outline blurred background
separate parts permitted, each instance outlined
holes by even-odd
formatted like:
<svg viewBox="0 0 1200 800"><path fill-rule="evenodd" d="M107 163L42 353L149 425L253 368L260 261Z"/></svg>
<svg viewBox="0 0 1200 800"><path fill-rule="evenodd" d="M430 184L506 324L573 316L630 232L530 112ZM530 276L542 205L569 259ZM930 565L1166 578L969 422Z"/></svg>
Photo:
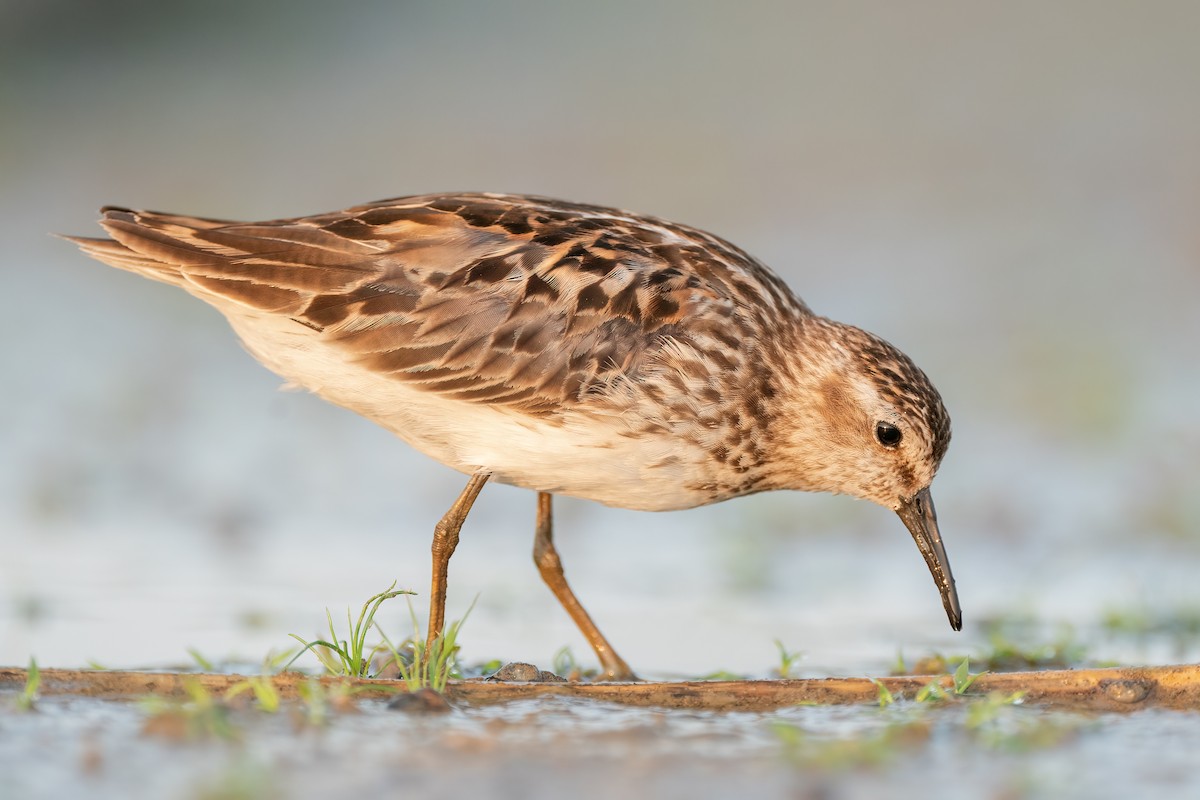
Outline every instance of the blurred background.
<svg viewBox="0 0 1200 800"><path fill-rule="evenodd" d="M303 394L277 392L280 381L245 355L220 315L185 294L93 262L49 233L94 234L98 206L112 204L254 220L321 212L389 196L448 190L530 192L632 209L713 230L770 263L816 311L875 331L910 353L940 387L954 420L954 442L933 489L967 620L964 634L951 633L922 559L894 514L851 499L775 493L676 514L638 514L560 498L557 543L576 591L625 658L645 675L762 672L777 661L775 639L805 654L802 673L885 672L898 651L968 651L984 639L981 620L1018 617L1082 632L1097 657L1165 661L1195 654L1097 639L1113 618L1199 619L1200 599L1200 301L1200 10L1195 3L606 2L272 3L3 0L0 4L0 338L0 664L156 666L187 660L186 650L256 661L336 613L399 580L424 612L431 530L464 481L361 419ZM587 665L595 661L531 563L533 494L489 485L467 524L450 573L450 619L479 599L462 634L465 659L549 660L565 644ZM405 634L408 613L398 604L380 618L390 634Z"/></svg>

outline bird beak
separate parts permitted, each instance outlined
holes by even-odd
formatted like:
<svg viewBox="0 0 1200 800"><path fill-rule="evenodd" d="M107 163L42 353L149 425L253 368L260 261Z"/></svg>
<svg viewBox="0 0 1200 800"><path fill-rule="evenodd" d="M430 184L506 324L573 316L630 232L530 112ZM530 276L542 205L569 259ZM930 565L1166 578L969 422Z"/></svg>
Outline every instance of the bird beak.
<svg viewBox="0 0 1200 800"><path fill-rule="evenodd" d="M936 513L929 488L925 488L907 500L901 500L897 513L912 535L927 564L939 591L952 628L958 632L962 626L962 616L954 580L947 555L938 528Z"/></svg>

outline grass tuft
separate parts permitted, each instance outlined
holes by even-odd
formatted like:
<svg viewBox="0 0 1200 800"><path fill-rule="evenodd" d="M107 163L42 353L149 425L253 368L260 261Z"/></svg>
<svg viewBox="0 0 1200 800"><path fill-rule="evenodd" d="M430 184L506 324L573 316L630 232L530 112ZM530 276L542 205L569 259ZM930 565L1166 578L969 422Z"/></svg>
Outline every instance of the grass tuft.
<svg viewBox="0 0 1200 800"><path fill-rule="evenodd" d="M394 581L388 589L373 596L364 603L355 622L347 608L348 637L343 639L339 637L330 612L326 609L329 638L309 641L295 634L289 634L304 646L286 665L285 669L306 652L312 651L329 674L344 677L376 677L393 668L409 691L428 688L442 693L450 679L461 677L457 657L460 648L458 639L461 628L474 606L474 601L461 619L447 625L442 634L430 640L422 635L411 601L408 607L413 635L396 645L386 634L376 620L376 615L382 603L397 596L415 594L407 590L396 590ZM367 639L372 628L382 640L368 647Z"/></svg>
<svg viewBox="0 0 1200 800"><path fill-rule="evenodd" d="M295 634L288 634L304 647L284 666L285 671L304 653L311 651L330 674L347 677L371 677L371 670L376 656L389 650L396 651L387 644L381 643L367 649L366 639L371 627L376 627L374 618L381 604L387 600L402 595L415 594L408 590L395 590L396 581L388 589L371 597L363 604L357 622L351 620L351 611L347 608L347 619L349 638L340 640L328 608L326 614L329 631L329 640L307 640Z"/></svg>
<svg viewBox="0 0 1200 800"><path fill-rule="evenodd" d="M419 623L410 602L409 611L414 635L399 648L394 647L380 628L379 632L392 655L392 661L399 670L400 677L410 691L428 688L442 694L449 680L460 676L456 657L459 651L458 636L462 626L473 609L474 599L462 618L447 625L442 635L431 640L421 636Z"/></svg>

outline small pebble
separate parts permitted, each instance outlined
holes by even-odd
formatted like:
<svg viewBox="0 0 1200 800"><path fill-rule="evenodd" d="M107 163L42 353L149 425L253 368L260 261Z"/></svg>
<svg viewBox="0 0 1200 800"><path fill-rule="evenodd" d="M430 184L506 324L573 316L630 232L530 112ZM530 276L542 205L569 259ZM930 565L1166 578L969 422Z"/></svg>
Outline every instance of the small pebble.
<svg viewBox="0 0 1200 800"><path fill-rule="evenodd" d="M564 678L546 670L540 670L535 665L519 662L513 662L503 666L487 680L506 682L567 682Z"/></svg>
<svg viewBox="0 0 1200 800"><path fill-rule="evenodd" d="M1150 693L1151 687L1145 682L1137 680L1117 680L1113 681L1107 681L1103 684L1105 693L1114 701L1129 704L1141 702L1147 698Z"/></svg>

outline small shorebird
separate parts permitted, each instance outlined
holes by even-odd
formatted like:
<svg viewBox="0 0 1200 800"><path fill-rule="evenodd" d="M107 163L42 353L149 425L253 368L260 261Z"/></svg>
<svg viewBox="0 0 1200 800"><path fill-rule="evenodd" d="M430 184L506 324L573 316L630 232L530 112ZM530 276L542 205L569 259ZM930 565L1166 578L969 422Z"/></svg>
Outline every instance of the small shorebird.
<svg viewBox="0 0 1200 800"><path fill-rule="evenodd" d="M929 489L950 439L950 422L936 389L907 356L871 333L815 315L772 271L739 248L702 230L619 210L530 196L470 193L410 196L308 217L247 223L105 207L101 224L112 239L67 237L99 261L183 288L223 312L253 356L285 379L381 424L420 451L471 477L462 493L434 529L429 637L442 632L448 565L466 515L487 480L501 481L538 492L534 558L540 574L592 645L609 680L635 677L572 594L552 539L551 496L562 493L628 509L661 511L694 507L765 490L788 489L851 494L896 510L913 537L935 580L952 627L961 630L961 612Z"/></svg>

